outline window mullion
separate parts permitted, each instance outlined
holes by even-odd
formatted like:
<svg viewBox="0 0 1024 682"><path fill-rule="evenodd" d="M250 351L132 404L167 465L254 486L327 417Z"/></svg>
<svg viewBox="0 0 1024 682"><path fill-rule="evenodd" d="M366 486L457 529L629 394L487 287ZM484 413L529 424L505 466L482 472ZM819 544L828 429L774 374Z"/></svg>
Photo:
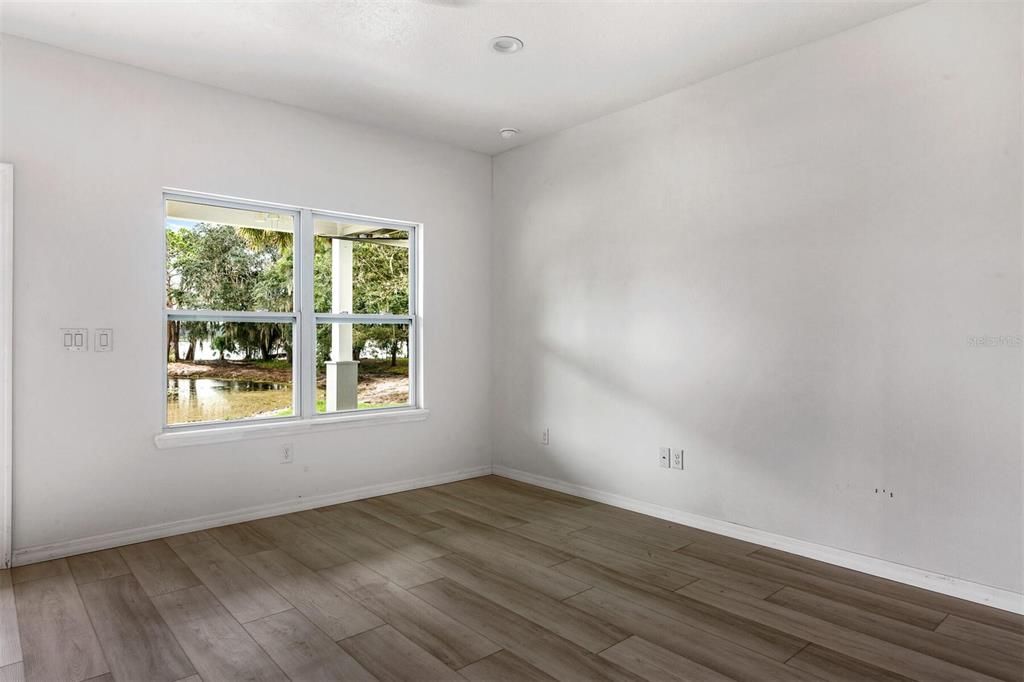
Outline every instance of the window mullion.
<svg viewBox="0 0 1024 682"><path fill-rule="evenodd" d="M321 324L334 323L369 324L410 324L414 321L414 317L410 315L385 315L363 314L329 314L319 313L315 315L317 322Z"/></svg>
<svg viewBox="0 0 1024 682"><path fill-rule="evenodd" d="M298 312L299 345L298 362L295 371L299 409L297 413L305 419L315 415L316 395L316 323L314 301L314 230L313 215L310 210L304 208L300 213L298 242L299 248L299 255L296 273L298 300L295 307Z"/></svg>
<svg viewBox="0 0 1024 682"><path fill-rule="evenodd" d="M295 313L283 313L252 311L191 310L173 309L168 309L164 311L168 320L191 321L269 323L291 323L296 321L297 317Z"/></svg>
<svg viewBox="0 0 1024 682"><path fill-rule="evenodd" d="M421 362L422 340L420 324L421 307L420 292L421 272L420 251L422 243L422 226L411 230L409 244L410 251L409 266L409 313L412 318L409 329L408 340L409 372L409 393L410 403L418 407L423 407L422 381Z"/></svg>

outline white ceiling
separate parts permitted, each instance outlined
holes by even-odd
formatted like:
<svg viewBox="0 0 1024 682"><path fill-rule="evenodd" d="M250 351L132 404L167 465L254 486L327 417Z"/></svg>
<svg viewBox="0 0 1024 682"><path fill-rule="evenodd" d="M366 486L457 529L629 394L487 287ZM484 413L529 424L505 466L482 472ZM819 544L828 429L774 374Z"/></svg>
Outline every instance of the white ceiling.
<svg viewBox="0 0 1024 682"><path fill-rule="evenodd" d="M239 92L432 138L492 154L673 90L758 59L845 30L917 3L911 2L491 2L468 0L414 0L382 2L1 2L0 31ZM489 39L509 33L525 41L524 51L504 56L489 50ZM523 133L508 142L497 135L501 127L518 127Z"/></svg>

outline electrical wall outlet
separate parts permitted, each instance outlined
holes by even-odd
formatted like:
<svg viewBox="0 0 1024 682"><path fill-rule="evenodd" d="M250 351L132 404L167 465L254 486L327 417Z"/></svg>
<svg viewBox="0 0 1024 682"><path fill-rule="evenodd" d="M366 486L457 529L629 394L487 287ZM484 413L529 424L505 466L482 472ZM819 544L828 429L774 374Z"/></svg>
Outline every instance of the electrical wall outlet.
<svg viewBox="0 0 1024 682"><path fill-rule="evenodd" d="M541 440L541 444L546 446L550 444L550 435L549 430L546 426L542 433Z"/></svg>
<svg viewBox="0 0 1024 682"><path fill-rule="evenodd" d="M660 467L665 468L670 468L671 456L671 448L667 447L659 447L659 463Z"/></svg>
<svg viewBox="0 0 1024 682"><path fill-rule="evenodd" d="M681 470L683 469L684 459L683 461L684 452L682 448L676 451L672 451L671 456L671 468Z"/></svg>
<svg viewBox="0 0 1024 682"><path fill-rule="evenodd" d="M294 460L294 445L289 443L283 446L281 464L291 464Z"/></svg>
<svg viewBox="0 0 1024 682"><path fill-rule="evenodd" d="M88 350L88 342L89 330L86 328L61 328L61 335L62 345L65 351L74 352L82 352Z"/></svg>

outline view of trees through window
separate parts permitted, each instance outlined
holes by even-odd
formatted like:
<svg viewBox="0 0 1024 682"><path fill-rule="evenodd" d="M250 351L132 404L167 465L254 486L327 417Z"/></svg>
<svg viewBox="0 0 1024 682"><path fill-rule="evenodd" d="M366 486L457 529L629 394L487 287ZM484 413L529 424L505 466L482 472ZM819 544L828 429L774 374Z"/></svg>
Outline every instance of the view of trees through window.
<svg viewBox="0 0 1024 682"><path fill-rule="evenodd" d="M174 216L170 201L166 223L167 389L167 424L175 424L292 415L295 403L293 374L297 346L294 260L296 245L292 216L218 208L207 220ZM313 242L313 301L316 314L409 315L409 261L408 233L400 230L361 229L327 222L331 230L318 230ZM317 412L400 406L409 403L409 324L359 323L317 319L314 345ZM267 319L226 321L204 310L259 315L267 313ZM271 320L280 313L288 313L281 322ZM190 215L190 205L184 205L181 215Z"/></svg>

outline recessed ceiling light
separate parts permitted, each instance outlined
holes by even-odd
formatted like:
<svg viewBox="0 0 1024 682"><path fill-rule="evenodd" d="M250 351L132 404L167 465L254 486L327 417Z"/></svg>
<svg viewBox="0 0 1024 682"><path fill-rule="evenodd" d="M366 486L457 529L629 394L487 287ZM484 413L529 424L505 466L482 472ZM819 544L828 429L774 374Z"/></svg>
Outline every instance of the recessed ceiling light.
<svg viewBox="0 0 1024 682"><path fill-rule="evenodd" d="M516 136L520 131L515 128L503 128L499 131L499 135L504 139L510 139Z"/></svg>
<svg viewBox="0 0 1024 682"><path fill-rule="evenodd" d="M524 46L523 42L518 38L511 36L499 36L494 38L490 42L491 48L495 51L502 54L511 54L520 51Z"/></svg>

